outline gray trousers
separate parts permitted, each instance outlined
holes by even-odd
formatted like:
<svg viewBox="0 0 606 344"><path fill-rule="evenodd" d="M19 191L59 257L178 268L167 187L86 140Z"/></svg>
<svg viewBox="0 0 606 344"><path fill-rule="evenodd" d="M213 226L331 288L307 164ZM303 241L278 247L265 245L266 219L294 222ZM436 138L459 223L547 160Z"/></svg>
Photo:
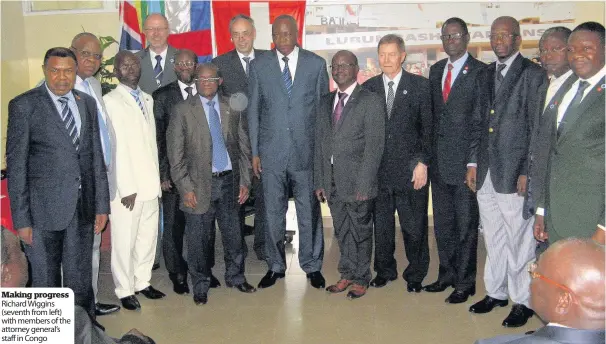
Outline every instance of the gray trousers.
<svg viewBox="0 0 606 344"><path fill-rule="evenodd" d="M314 193L313 182L313 170L295 171L289 168L279 171L266 169L262 170L262 178L266 220L265 233L265 247L266 261L270 270L279 273L284 273L286 269L285 248L284 238L286 234L286 214L288 206L289 187L293 191L298 222L299 248L298 257L301 268L307 273L320 271L322 267L324 248L322 222L319 203Z"/></svg>
<svg viewBox="0 0 606 344"><path fill-rule="evenodd" d="M98 290L99 267L100 265L100 253L101 239L102 233L92 235L95 238L93 239L92 256L92 285L94 297L94 300L97 304L98 300L97 298Z"/></svg>

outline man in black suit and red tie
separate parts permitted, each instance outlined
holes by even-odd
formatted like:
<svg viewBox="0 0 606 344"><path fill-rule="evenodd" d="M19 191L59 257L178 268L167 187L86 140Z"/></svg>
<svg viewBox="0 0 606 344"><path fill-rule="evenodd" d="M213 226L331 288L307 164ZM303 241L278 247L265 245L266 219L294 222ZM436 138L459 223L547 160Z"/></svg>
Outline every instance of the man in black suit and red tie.
<svg viewBox="0 0 606 344"><path fill-rule="evenodd" d="M449 303L462 303L475 293L475 286L477 258L477 241L479 216L476 195L464 184L469 152L469 146L473 112L476 99L475 82L478 74L486 65L473 57L466 51L470 38L466 23L460 18L454 17L447 20L442 26L441 35L444 50L449 57L438 62L431 67L429 76L432 95L434 135L432 161L430 172L432 188L435 234L440 262L438 280L424 287L425 292L440 292L453 285L455 289L445 301Z"/></svg>
<svg viewBox="0 0 606 344"><path fill-rule="evenodd" d="M379 190L375 205L375 251L374 270L378 273L369 285L378 288L397 278L397 269L394 257L395 245L395 210L397 209L404 240L404 247L409 264L402 275L407 282L407 292L419 292L423 289L421 283L426 275L429 266L428 231L428 218L427 214L428 200L427 170L431 157L432 120L430 86L426 78L408 73L401 67L406 57L404 42L400 36L389 34L381 38L378 45L379 64L383 73L372 78L364 83L365 87L381 96L386 101L385 142L384 152L379 172Z"/></svg>

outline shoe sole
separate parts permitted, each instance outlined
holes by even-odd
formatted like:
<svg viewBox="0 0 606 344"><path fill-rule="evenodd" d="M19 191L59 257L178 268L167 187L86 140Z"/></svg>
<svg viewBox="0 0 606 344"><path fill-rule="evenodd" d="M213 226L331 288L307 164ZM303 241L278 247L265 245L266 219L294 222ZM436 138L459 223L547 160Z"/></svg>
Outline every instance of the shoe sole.
<svg viewBox="0 0 606 344"><path fill-rule="evenodd" d="M504 304L497 304L489 310L488 310L484 312L478 312L474 310L470 309L469 308L469 312L477 314L485 314L490 312L495 309L493 308L500 307L507 307L508 305L508 303Z"/></svg>

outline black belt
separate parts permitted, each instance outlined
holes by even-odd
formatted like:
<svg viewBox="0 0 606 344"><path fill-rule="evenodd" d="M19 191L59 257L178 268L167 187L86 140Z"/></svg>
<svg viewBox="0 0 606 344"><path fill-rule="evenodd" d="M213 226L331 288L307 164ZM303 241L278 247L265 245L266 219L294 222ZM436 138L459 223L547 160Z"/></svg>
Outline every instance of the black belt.
<svg viewBox="0 0 606 344"><path fill-rule="evenodd" d="M228 170L226 171L218 172L214 172L212 173L212 177L221 177L226 176L232 173L232 170Z"/></svg>

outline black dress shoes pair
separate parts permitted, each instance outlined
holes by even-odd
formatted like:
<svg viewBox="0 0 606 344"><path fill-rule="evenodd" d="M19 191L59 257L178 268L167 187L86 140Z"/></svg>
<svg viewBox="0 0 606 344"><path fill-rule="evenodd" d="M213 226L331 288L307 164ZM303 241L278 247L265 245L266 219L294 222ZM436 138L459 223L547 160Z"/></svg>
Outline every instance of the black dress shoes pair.
<svg viewBox="0 0 606 344"><path fill-rule="evenodd" d="M205 304L208 302L208 294L206 293L201 293L203 294L195 295L194 294L193 300L196 305Z"/></svg>
<svg viewBox="0 0 606 344"><path fill-rule="evenodd" d="M217 278L213 275L211 274L210 288L218 288L222 285L221 284Z"/></svg>
<svg viewBox="0 0 606 344"><path fill-rule="evenodd" d="M267 288L273 286L276 282L277 279L280 279L285 277L285 273L279 273L269 270L266 274L261 280L258 285L258 288L263 289L263 288Z"/></svg>
<svg viewBox="0 0 606 344"><path fill-rule="evenodd" d="M245 282L242 283L237 285L232 285L228 283L226 283L227 287L230 288L235 288L244 293L252 293L256 292L256 288L255 288L251 285L245 281Z"/></svg>
<svg viewBox="0 0 606 344"><path fill-rule="evenodd" d="M448 288L453 286L453 284L451 283L445 283L439 280L431 284L427 285L423 287L423 291L429 292L432 293L442 292Z"/></svg>
<svg viewBox="0 0 606 344"><path fill-rule="evenodd" d="M315 271L317 272L308 273L307 275L307 279L309 279L312 286L313 287L317 289L324 289L325 287L325 280L323 276L320 271Z"/></svg>
<svg viewBox="0 0 606 344"><path fill-rule="evenodd" d="M111 304L96 303L95 308L95 315L97 316L101 316L109 314L116 312L120 310L120 306Z"/></svg>
<svg viewBox="0 0 606 344"><path fill-rule="evenodd" d="M127 309L128 310L136 310L141 308L141 306L138 300L135 295L131 295L120 299L123 308Z"/></svg>
<svg viewBox="0 0 606 344"><path fill-rule="evenodd" d="M473 313L482 314L487 313L491 311L496 307L506 307L508 304L508 300L502 300L493 298L487 295L484 299L476 303L469 308L469 311Z"/></svg>
<svg viewBox="0 0 606 344"><path fill-rule="evenodd" d="M526 324L529 318L533 316L534 312L530 309L524 305L520 304L514 304L509 314L506 318L502 323L502 326L507 327L520 327Z"/></svg>
<svg viewBox="0 0 606 344"><path fill-rule="evenodd" d="M178 294L180 295L189 293L189 288L187 282L187 276L186 276L179 274L174 274L176 275L169 274L169 276L173 284L173 291Z"/></svg>
<svg viewBox="0 0 606 344"><path fill-rule="evenodd" d="M421 292L423 288L421 283L417 282L409 282L407 285L407 291L410 292L420 293Z"/></svg>
<svg viewBox="0 0 606 344"><path fill-rule="evenodd" d="M476 289L475 291L475 286L470 288L462 290L456 289L445 299L446 304L447 303L456 304L463 303L467 301L469 297L475 295Z"/></svg>
<svg viewBox="0 0 606 344"><path fill-rule="evenodd" d="M135 292L136 295L140 294L139 293L143 294L146 298L151 299L158 299L162 298L166 296L165 294L158 290L157 290L150 285L146 288L142 290Z"/></svg>
<svg viewBox="0 0 606 344"><path fill-rule="evenodd" d="M381 276L377 275L374 279L371 280L370 285L371 286L377 288L381 288L385 286L388 282L396 280L397 277L389 278L385 278Z"/></svg>

